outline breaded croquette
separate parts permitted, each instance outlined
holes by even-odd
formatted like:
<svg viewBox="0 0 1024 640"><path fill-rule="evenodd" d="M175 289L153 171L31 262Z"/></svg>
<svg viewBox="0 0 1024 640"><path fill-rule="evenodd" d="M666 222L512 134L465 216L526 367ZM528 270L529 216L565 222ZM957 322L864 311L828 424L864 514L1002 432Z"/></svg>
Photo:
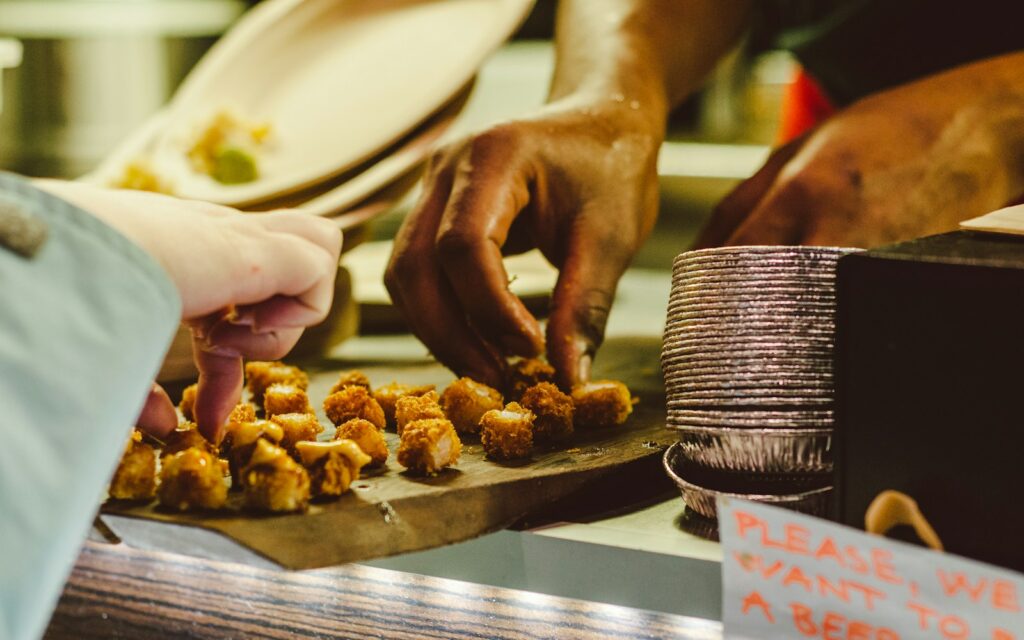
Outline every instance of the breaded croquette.
<svg viewBox="0 0 1024 640"><path fill-rule="evenodd" d="M446 415L460 434L479 432L479 421L483 414L490 410L503 408L503 399L501 393L495 389L464 376L450 384L441 395L440 404Z"/></svg>
<svg viewBox="0 0 1024 640"><path fill-rule="evenodd" d="M512 460L530 457L533 441L534 414L514 401L501 410L490 410L480 418L481 442L488 457L497 460Z"/></svg>
<svg viewBox="0 0 1024 640"><path fill-rule="evenodd" d="M379 403L383 410L385 415L387 427L395 428L395 415L397 402L399 398L406 396L420 396L435 390L435 385L426 385L412 386L393 382L389 384L379 387L373 391L373 397Z"/></svg>
<svg viewBox="0 0 1024 640"><path fill-rule="evenodd" d="M610 380L600 380L578 385L572 391L572 399L575 406L574 423L577 428L601 428L624 424L633 407L632 397L627 387L621 382Z"/></svg>
<svg viewBox="0 0 1024 640"><path fill-rule="evenodd" d="M149 500L154 497L156 489L156 456L152 446L143 442L141 433L137 430L133 430L119 464L112 478L108 492L111 498L121 500Z"/></svg>
<svg viewBox="0 0 1024 640"><path fill-rule="evenodd" d="M325 399L323 407L326 414L333 424L339 425L354 418L366 419L380 429L384 429L386 423L383 409L364 386L349 386L331 394Z"/></svg>
<svg viewBox="0 0 1024 640"><path fill-rule="evenodd" d="M248 463L242 471L244 490L244 503L247 508L259 511L272 512L286 512L303 511L307 508L310 495L310 478L305 468L290 457L285 450L272 444L267 440L259 439Z"/></svg>
<svg viewBox="0 0 1024 640"><path fill-rule="evenodd" d="M318 434L322 432L323 428L315 414L309 413L284 413L271 416L270 421L281 427L283 435L279 442L280 446L286 449L294 458L297 454L296 447L297 443L304 441L315 441ZM267 398L271 397L268 392Z"/></svg>
<svg viewBox="0 0 1024 640"><path fill-rule="evenodd" d="M310 475L311 492L314 497L329 496L340 496L348 490L352 482L359 478L360 470L372 460L354 441L342 439L329 442L303 442L298 445L300 459ZM370 426L376 431L376 427Z"/></svg>
<svg viewBox="0 0 1024 640"><path fill-rule="evenodd" d="M371 386L369 379L365 374L357 370L349 370L340 372L338 380L331 388L328 393L329 394L342 390L345 386L359 386L367 388L369 390Z"/></svg>
<svg viewBox="0 0 1024 640"><path fill-rule="evenodd" d="M444 468L454 464L458 461L461 451L461 441L452 423L446 419L428 419L411 422L404 427L396 459L412 473L427 475L434 475Z"/></svg>
<svg viewBox="0 0 1024 640"><path fill-rule="evenodd" d="M338 426L334 435L334 440L349 440L355 442L364 453L370 457L372 466L378 466L386 462L389 451L383 432L372 423L363 419L355 418Z"/></svg>
<svg viewBox="0 0 1024 640"><path fill-rule="evenodd" d="M294 413L313 413L306 391L293 384L274 383L265 389L263 403L265 415L268 419L275 415Z"/></svg>
<svg viewBox="0 0 1024 640"><path fill-rule="evenodd" d="M228 425L225 441L230 443L226 451L230 474L232 478L232 489L239 489L244 487L244 476L242 471L248 463L255 449L258 442L264 440L274 444L281 442L284 436L284 430L281 425L276 422L265 420L254 420L250 422L237 423Z"/></svg>
<svg viewBox="0 0 1024 640"><path fill-rule="evenodd" d="M200 448L216 455L219 450L201 434L193 422L184 422L164 437L164 444L160 455L161 459L167 456L172 455L190 448Z"/></svg>
<svg viewBox="0 0 1024 640"><path fill-rule="evenodd" d="M519 404L535 414L533 433L534 440L539 443L550 442L564 442L572 436L574 429L573 421L574 411L574 405L572 399L553 384L546 382L541 382L529 388L523 394Z"/></svg>
<svg viewBox="0 0 1024 640"><path fill-rule="evenodd" d="M207 450L198 448L189 448L163 458L158 493L159 501L162 506L180 511L199 509L219 509L225 504L227 493L224 477L223 462Z"/></svg>
<svg viewBox="0 0 1024 640"><path fill-rule="evenodd" d="M396 403L395 414L395 425L397 433L400 437L405 426L410 422L423 419L443 419L447 417L439 404L439 396L434 390L419 396L409 395L400 397Z"/></svg>
<svg viewBox="0 0 1024 640"><path fill-rule="evenodd" d="M537 358L522 358L510 363L506 372L506 388L510 399L518 401L527 389L542 382L553 382L555 378L555 370L551 365Z"/></svg>
<svg viewBox="0 0 1024 640"><path fill-rule="evenodd" d="M264 391L271 385L277 383L294 385L303 390L308 389L308 376L299 368L275 361L253 361L245 363L245 371L246 385L255 403L262 404Z"/></svg>
<svg viewBox="0 0 1024 640"><path fill-rule="evenodd" d="M195 383L188 386L182 391L182 395L178 407L185 421L194 421L195 419L193 410L197 393L198 385L199 384Z"/></svg>

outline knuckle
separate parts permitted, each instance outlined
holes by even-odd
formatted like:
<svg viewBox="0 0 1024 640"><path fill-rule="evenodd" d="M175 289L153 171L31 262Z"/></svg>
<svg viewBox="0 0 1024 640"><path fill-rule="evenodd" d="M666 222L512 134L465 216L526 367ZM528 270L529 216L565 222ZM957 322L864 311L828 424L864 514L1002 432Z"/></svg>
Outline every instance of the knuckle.
<svg viewBox="0 0 1024 640"><path fill-rule="evenodd" d="M448 262L462 259L473 253L474 247L482 241L463 228L452 227L443 230L438 234L435 244L435 248L439 259L443 262Z"/></svg>
<svg viewBox="0 0 1024 640"><path fill-rule="evenodd" d="M575 312L576 323L581 334L595 348L599 346L603 340L605 330L612 303L612 293L600 288L591 288L583 292L580 303Z"/></svg>

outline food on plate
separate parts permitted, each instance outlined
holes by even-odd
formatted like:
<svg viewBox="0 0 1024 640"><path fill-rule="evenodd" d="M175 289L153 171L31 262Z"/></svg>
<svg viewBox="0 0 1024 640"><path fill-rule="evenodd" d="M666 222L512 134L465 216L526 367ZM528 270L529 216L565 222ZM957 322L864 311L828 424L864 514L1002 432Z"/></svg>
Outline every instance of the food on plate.
<svg viewBox="0 0 1024 640"><path fill-rule="evenodd" d="M132 434L127 443L122 457L110 483L109 494L111 498L121 500L149 500L154 497L156 489L156 457L153 447L142 441L142 434L137 430L133 430Z"/></svg>
<svg viewBox="0 0 1024 640"><path fill-rule="evenodd" d="M216 455L218 449L200 433L193 422L182 422L177 428L166 435L160 456L162 458L190 448L200 448Z"/></svg>
<svg viewBox="0 0 1024 640"><path fill-rule="evenodd" d="M353 440L342 439L329 442L303 442L298 445L300 460L308 472L310 480L311 492L314 497L340 496L348 490L352 482L358 479L362 468L371 462L371 458Z"/></svg>
<svg viewBox="0 0 1024 640"><path fill-rule="evenodd" d="M548 382L541 382L527 389L522 395L519 403L534 414L533 433L534 440L539 443L557 443L566 441L571 437L574 431L573 421L574 413L574 404L572 399L553 384Z"/></svg>
<svg viewBox="0 0 1024 640"><path fill-rule="evenodd" d="M153 167L151 161L148 157L140 157L126 164L121 175L110 182L108 186L115 188L146 191L173 195L174 190L171 184L161 176Z"/></svg>
<svg viewBox="0 0 1024 640"><path fill-rule="evenodd" d="M244 422L251 422L256 420L256 413L254 404L243 402L236 405L229 414L227 421L228 424L236 424Z"/></svg>
<svg viewBox="0 0 1024 640"><path fill-rule="evenodd" d="M295 447L299 442L316 440L318 434L322 432L323 427L314 413L281 413L272 416L268 419L282 428L283 435L279 442L280 446L284 448L294 457L296 453Z"/></svg>
<svg viewBox="0 0 1024 640"><path fill-rule="evenodd" d="M395 423L397 434L401 435L405 426L412 421L426 419L447 418L439 403L439 397L434 390L420 396L408 395L399 398L396 404L395 413Z"/></svg>
<svg viewBox="0 0 1024 640"><path fill-rule="evenodd" d="M290 457L285 450L264 439L259 439L248 463L242 471L244 496L244 503L247 508L258 511L275 512L284 512L305 511L310 497L310 477L305 468Z"/></svg>
<svg viewBox="0 0 1024 640"><path fill-rule="evenodd" d="M383 409L366 388L361 386L348 386L327 396L323 405L325 413L334 425L339 425L354 418L366 419L380 429L384 429L386 423Z"/></svg>
<svg viewBox="0 0 1024 640"><path fill-rule="evenodd" d="M160 504L165 507L180 511L203 509L211 510L220 508L225 504L227 493L224 477L223 462L207 450L199 448L189 448L162 458L158 495Z"/></svg>
<svg viewBox="0 0 1024 640"><path fill-rule="evenodd" d="M370 457L372 466L378 466L386 462L389 452L388 446L383 433L376 425L364 419L355 418L345 422L338 426L334 435L334 440L349 440L356 443L363 452Z"/></svg>
<svg viewBox="0 0 1024 640"><path fill-rule="evenodd" d="M329 394L342 390L346 386L361 386L370 389L371 385L367 376L359 370L347 370L341 372L336 383L331 387Z"/></svg>
<svg viewBox="0 0 1024 640"><path fill-rule="evenodd" d="M529 457L532 449L533 439L534 413L514 402L507 405L504 409L487 411L480 419L481 435L481 442L488 457L497 460L513 460Z"/></svg>
<svg viewBox="0 0 1024 640"><path fill-rule="evenodd" d="M250 361L245 364L245 371L246 385L252 396L254 402L261 404L265 390L273 384L292 384L304 390L308 389L308 376L300 368L275 361Z"/></svg>
<svg viewBox="0 0 1024 640"><path fill-rule="evenodd" d="M460 434L479 432L479 422L484 413L491 410L504 408L503 398L500 392L484 384L475 381L467 377L463 377L450 384L441 395L440 404L447 417L453 424Z"/></svg>
<svg viewBox="0 0 1024 640"><path fill-rule="evenodd" d="M240 184L255 181L259 176L258 156L263 149L271 132L269 123L258 123L250 122L227 110L221 110L211 117L209 123L202 127L187 151L187 155L191 168L198 173L206 175L223 184Z"/></svg>
<svg viewBox="0 0 1024 640"><path fill-rule="evenodd" d="M574 423L577 428L601 428L623 424L632 411L633 401L629 389L621 382L610 380L601 380L578 385L572 389L572 397L575 407Z"/></svg>
<svg viewBox="0 0 1024 640"><path fill-rule="evenodd" d="M448 419L427 419L412 422L406 425L402 434L397 455L398 462L412 473L426 475L435 475L441 470L457 462L461 452L461 442L453 424Z"/></svg>
<svg viewBox="0 0 1024 640"><path fill-rule="evenodd" d="M373 390L373 397L381 406L385 414L387 426L395 427L395 414L397 402L399 398L410 395L415 396L420 396L435 390L435 385L424 385L414 386L393 382Z"/></svg>
<svg viewBox="0 0 1024 640"><path fill-rule="evenodd" d="M194 416L193 409L195 402L198 386L197 382L188 386L184 389L178 407L185 421L194 421Z"/></svg>
<svg viewBox="0 0 1024 640"><path fill-rule="evenodd" d="M510 363L506 372L507 382L506 386L509 398L517 401L528 388L532 387L542 382L553 382L555 378L555 370L551 365L538 358L522 358Z"/></svg>
<svg viewBox="0 0 1024 640"><path fill-rule="evenodd" d="M295 384L275 383L265 388L263 400L264 411L267 418L280 414L300 413L313 413L306 391Z"/></svg>
<svg viewBox="0 0 1024 640"><path fill-rule="evenodd" d="M226 455L232 480L232 489L243 488L245 479L242 471L248 463L259 441L267 441L275 445L281 442L284 436L284 429L276 422L265 420L254 420L250 422L238 423L228 425L225 441L230 443L226 450Z"/></svg>

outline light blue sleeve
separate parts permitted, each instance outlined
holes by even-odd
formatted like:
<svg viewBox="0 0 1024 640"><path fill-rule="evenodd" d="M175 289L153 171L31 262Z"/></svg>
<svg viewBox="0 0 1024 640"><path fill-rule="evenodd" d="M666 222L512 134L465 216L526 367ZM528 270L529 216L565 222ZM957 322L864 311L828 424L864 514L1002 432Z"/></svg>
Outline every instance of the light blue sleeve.
<svg viewBox="0 0 1024 640"><path fill-rule="evenodd" d="M0 639L31 639L41 637L142 404L180 319L181 301L171 281L157 263L129 240L82 210L37 190L21 179L0 172L0 203L41 219L48 228L48 238L31 259L0 246L0 546Z"/></svg>

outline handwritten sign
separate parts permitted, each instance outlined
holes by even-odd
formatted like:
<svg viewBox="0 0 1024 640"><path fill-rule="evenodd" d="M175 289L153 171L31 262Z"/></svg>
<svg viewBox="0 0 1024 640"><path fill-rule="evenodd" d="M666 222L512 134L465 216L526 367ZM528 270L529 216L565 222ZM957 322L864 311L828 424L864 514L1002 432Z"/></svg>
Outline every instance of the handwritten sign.
<svg viewBox="0 0 1024 640"><path fill-rule="evenodd" d="M720 536L723 547L723 608L725 637L754 640L817 638L822 640L973 639L996 640L1024 640L1024 575L954 556L868 534L828 521L761 504L720 498L718 504Z"/></svg>

